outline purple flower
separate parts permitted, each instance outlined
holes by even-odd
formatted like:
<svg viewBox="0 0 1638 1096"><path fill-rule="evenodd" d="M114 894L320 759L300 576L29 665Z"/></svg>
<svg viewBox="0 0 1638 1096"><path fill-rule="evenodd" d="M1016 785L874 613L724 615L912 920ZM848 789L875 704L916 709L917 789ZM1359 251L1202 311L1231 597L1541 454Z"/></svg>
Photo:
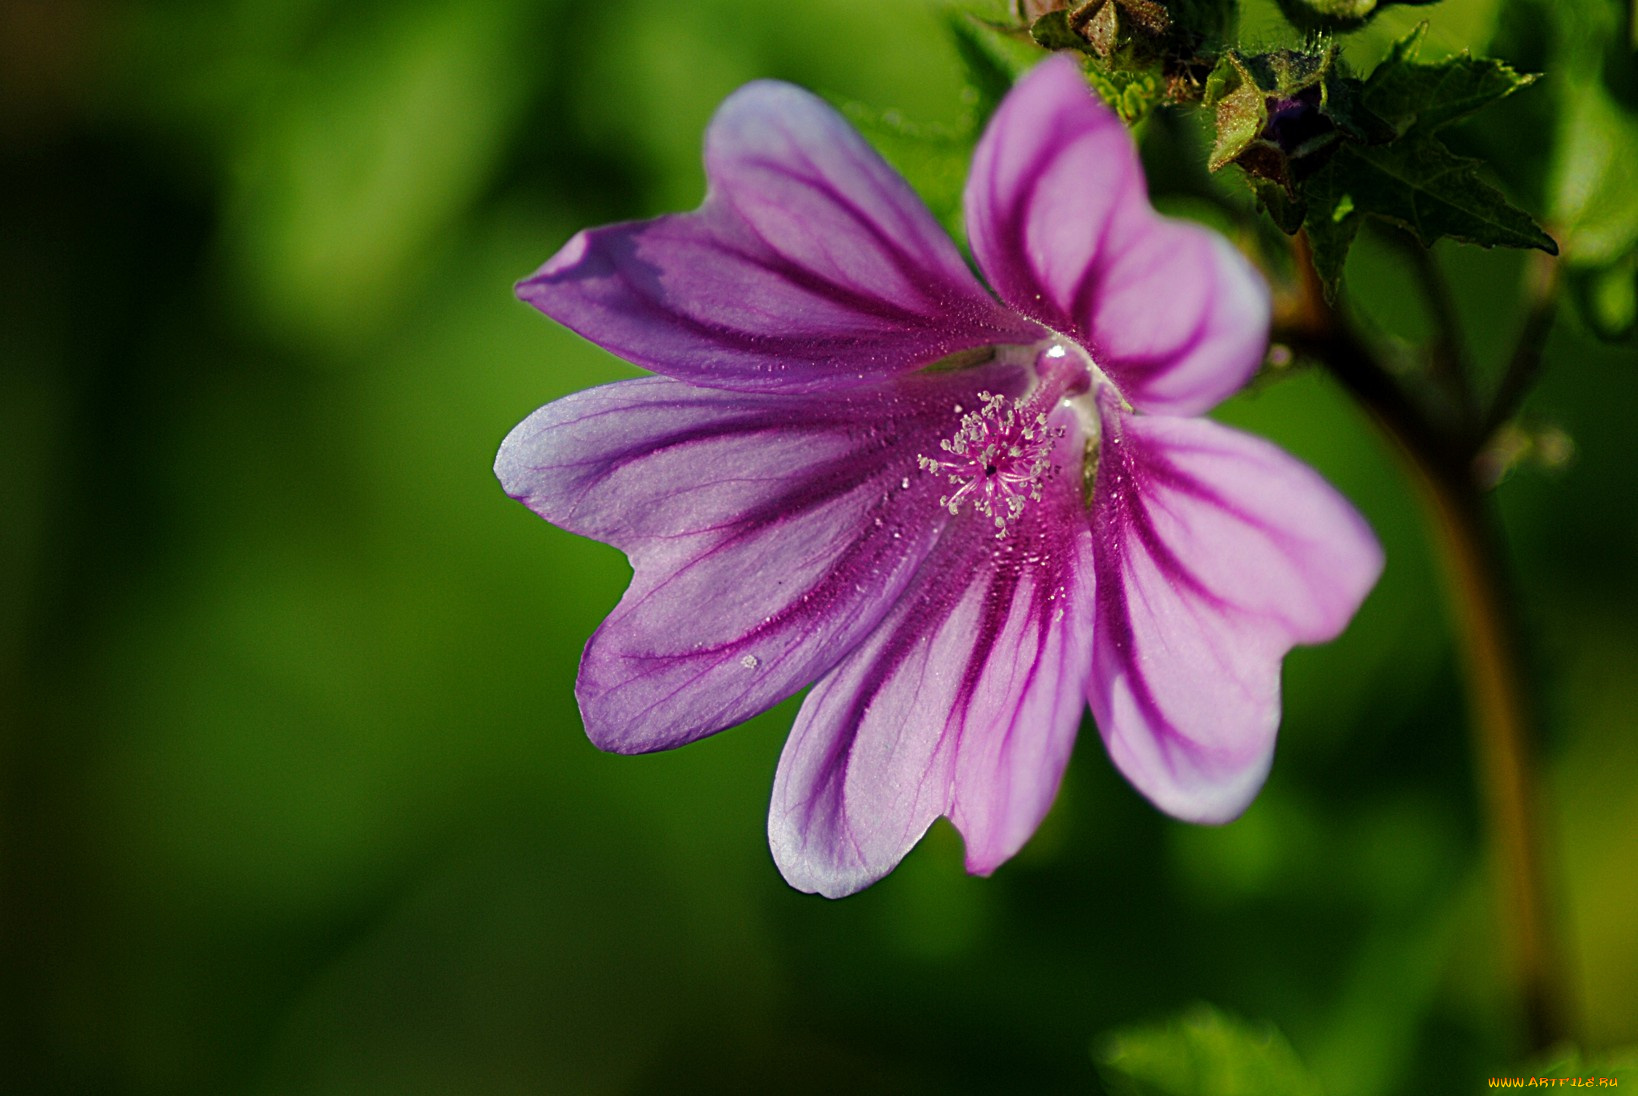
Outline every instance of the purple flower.
<svg viewBox="0 0 1638 1096"><path fill-rule="evenodd" d="M1225 822L1247 807L1268 772L1279 715L1279 662L1289 647L1338 635L1380 573L1381 550L1357 512L1316 474L1270 444L1198 417L1242 385L1260 364L1269 322L1268 289L1253 268L1214 233L1154 213L1130 137L1065 60L1049 60L1025 77L1000 107L976 151L964 205L973 251L992 297L909 188L831 108L791 85L753 82L723 103L705 139L709 194L696 212L581 232L518 289L524 301L627 360L661 375L581 392L537 410L502 443L495 469L507 492L556 525L622 548L635 569L630 589L586 647L576 691L589 735L600 748L628 754L677 747L743 721L812 683L779 763L768 826L775 859L794 887L838 897L888 873L941 814L963 833L968 871L986 875L1021 848L1048 810L1088 703L1115 766L1158 807L1187 821Z"/></svg>

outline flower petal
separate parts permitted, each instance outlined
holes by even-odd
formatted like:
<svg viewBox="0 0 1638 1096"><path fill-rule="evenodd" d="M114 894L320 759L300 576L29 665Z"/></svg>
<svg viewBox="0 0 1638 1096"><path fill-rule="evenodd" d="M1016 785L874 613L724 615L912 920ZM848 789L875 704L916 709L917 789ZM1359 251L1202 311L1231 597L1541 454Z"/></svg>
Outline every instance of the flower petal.
<svg viewBox="0 0 1638 1096"><path fill-rule="evenodd" d="M1260 364L1267 340L1270 300L1265 280L1223 238L1200 226L1159 216L1148 204L1141 165L1129 134L1114 113L1093 97L1072 60L1055 58L1041 63L1014 88L992 119L977 148L966 194L966 219L975 257L1002 299L1027 316L1082 343L1135 408L1161 414L1200 414L1243 385Z"/></svg>
<svg viewBox="0 0 1638 1096"><path fill-rule="evenodd" d="M968 871L986 875L1015 853L1036 829L1056 794L1082 713L1090 660L1090 542L1076 484L1063 477L1049 486L1055 494L1033 504L1039 514L1000 540L989 523L970 511L955 519L886 620L806 698L781 759L770 812L770 844L782 872L793 887L834 897L859 891L891 870L940 814L948 814L966 839Z"/></svg>
<svg viewBox="0 0 1638 1096"><path fill-rule="evenodd" d="M621 547L632 561L635 577L621 602L586 646L577 691L589 735L603 749L637 753L676 746L742 721L785 698L827 671L876 625L910 580L948 515L937 501L945 485L916 468L917 454L936 450L939 438L957 419L951 409L976 381L1006 393L1022 389L1026 377L1020 367L994 364L957 374L918 375L816 399L725 393L655 377L583 391L540 409L511 433L501 447L495 469L506 490L556 525Z"/></svg>
<svg viewBox="0 0 1638 1096"><path fill-rule="evenodd" d="M1325 642L1340 633L1382 571L1382 551L1358 512L1316 473L1269 443L1205 420L1134 416L1108 413L1092 516L1097 555L1096 640L1089 702L1113 762L1137 788L1164 810L1188 821L1223 822L1239 814L1256 794L1269 768L1278 721L1280 660L1293 644Z"/></svg>
<svg viewBox="0 0 1638 1096"><path fill-rule="evenodd" d="M696 212L581 232L518 289L520 298L633 364L698 385L734 390L822 390L883 378L979 345L1032 342L1042 333L993 299L970 273L956 248L912 191L834 110L806 91L766 80L741 88L720 107L706 136L707 199Z"/></svg>
<svg viewBox="0 0 1638 1096"><path fill-rule="evenodd" d="M1200 415L1249 382L1260 366L1267 347L1271 313L1271 296L1262 275L1221 236L1199 225L1154 216L1146 231L1125 234L1082 293L1094 357L1137 409L1161 415Z"/></svg>

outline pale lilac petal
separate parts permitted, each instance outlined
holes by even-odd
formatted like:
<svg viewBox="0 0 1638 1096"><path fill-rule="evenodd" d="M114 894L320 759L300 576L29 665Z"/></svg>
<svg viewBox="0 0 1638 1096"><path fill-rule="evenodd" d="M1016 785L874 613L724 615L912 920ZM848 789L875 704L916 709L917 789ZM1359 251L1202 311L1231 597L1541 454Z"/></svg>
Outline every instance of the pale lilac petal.
<svg viewBox="0 0 1638 1096"><path fill-rule="evenodd" d="M976 346L1031 342L1042 333L989 296L965 265L956 248L909 187L836 112L814 96L790 85L763 81L738 90L718 110L706 138L707 199L692 213L584 231L519 287L519 297L610 351L644 368L698 385L733 390L824 390L886 377Z"/></svg>
<svg viewBox="0 0 1638 1096"><path fill-rule="evenodd" d="M1073 482L1061 477L1021 527L1000 541L987 521L968 512L953 521L911 585L876 631L815 687L804 703L781 759L770 812L770 843L781 870L793 887L834 897L856 892L890 871L941 813L952 818L966 841L968 870L986 875L1018 850L1040 823L1055 796L1082 713L1090 658L1090 539Z"/></svg>
<svg viewBox="0 0 1638 1096"><path fill-rule="evenodd" d="M1270 306L1267 285L1254 268L1219 236L1199 226L1158 216L1148 203L1141 166L1129 135L1116 115L1093 97L1073 61L1058 57L1042 63L1016 86L992 119L976 151L966 193L967 227L978 264L1003 300L1027 316L1079 341L1137 409L1160 414L1198 414L1241 387L1259 365L1266 345Z"/></svg>
<svg viewBox="0 0 1638 1096"><path fill-rule="evenodd" d="M1197 225L1156 216L1146 231L1123 237L1123 245L1103 263L1085 291L1084 308L1094 356L1137 409L1161 415L1197 415L1206 412L1248 382L1260 366L1266 350L1271 316L1271 299L1266 280L1223 236Z"/></svg>
<svg viewBox="0 0 1638 1096"><path fill-rule="evenodd" d="M986 876L1018 852L1040 825L1055 797L1086 707L1084 698L1091 667L1093 574L1089 537L1079 523L1070 567L1039 562L1026 568L1007 601L1004 586L991 591L995 612L1006 613L990 661L964 714L951 720L959 739L954 778L954 799L949 816L965 840L967 871Z"/></svg>
<svg viewBox="0 0 1638 1096"><path fill-rule="evenodd" d="M1053 329L1088 343L1082 297L1100 262L1106 261L1111 245L1143 225L1149 217L1143 174L1129 135L1115 114L1094 101L1074 62L1056 57L1037 66L1016 85L993 116L975 152L965 194L966 222L972 249L985 276L1006 303Z"/></svg>
<svg viewBox="0 0 1638 1096"><path fill-rule="evenodd" d="M1113 762L1137 788L1168 813L1190 821L1223 822L1239 814L1254 797L1269 769L1280 710L1280 661L1292 644L1324 642L1342 630L1378 577L1383 561L1378 543L1356 510L1312 470L1268 443L1203 419L1131 416L1110 412L1097 475L1093 519L1097 555L1096 642L1089 701Z"/></svg>
<svg viewBox="0 0 1638 1096"><path fill-rule="evenodd" d="M877 624L913 576L947 515L937 501L945 485L916 468L917 454L934 450L955 419L952 409L976 381L1004 393L1022 388L1024 373L1016 366L990 365L960 374L917 375L815 401L810 398L726 393L653 377L580 392L539 410L511 433L501 447L495 468L507 492L562 528L605 541L625 550L634 568L633 584L585 649L577 691L588 732L599 747L623 753L670 748L742 721L790 695L828 670Z"/></svg>

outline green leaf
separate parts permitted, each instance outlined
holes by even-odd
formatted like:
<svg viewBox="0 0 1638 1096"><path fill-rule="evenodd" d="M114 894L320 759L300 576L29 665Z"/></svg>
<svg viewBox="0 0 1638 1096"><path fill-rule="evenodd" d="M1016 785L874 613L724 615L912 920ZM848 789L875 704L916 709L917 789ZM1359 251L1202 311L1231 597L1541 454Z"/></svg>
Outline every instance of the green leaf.
<svg viewBox="0 0 1638 1096"><path fill-rule="evenodd" d="M1301 222L1307 233L1315 269L1329 297L1342 276L1348 251L1364 218L1349 188L1349 178L1332 170L1334 159L1305 186L1306 213Z"/></svg>
<svg viewBox="0 0 1638 1096"><path fill-rule="evenodd" d="M1557 255L1558 245L1533 219L1477 174L1482 162L1452 154L1438 135L1442 129L1534 82L1534 75L1521 74L1502 62L1463 54L1426 65L1416 60L1427 27L1424 23L1398 42L1365 82L1338 77L1327 84L1327 110L1351 139L1341 142L1321 168L1299 186L1294 200L1303 207L1302 224L1309 237L1317 272L1330 293L1341 276L1349 248L1365 218L1372 217L1407 228L1426 247L1445 237L1489 247L1535 248Z"/></svg>
<svg viewBox="0 0 1638 1096"><path fill-rule="evenodd" d="M1371 109L1364 99L1365 85L1358 79L1342 75L1336 67L1327 71L1324 85L1325 97L1325 113L1343 133L1353 140L1368 144L1378 144L1393 140L1399 133L1398 129Z"/></svg>
<svg viewBox="0 0 1638 1096"><path fill-rule="evenodd" d="M1415 60L1428 25L1423 23L1394 45L1388 57L1374 70L1361 91L1362 102L1372 113L1391 123L1400 134L1431 133L1535 82L1535 74L1520 74L1502 61L1462 54L1427 65Z"/></svg>
<svg viewBox="0 0 1638 1096"><path fill-rule="evenodd" d="M1318 1096L1323 1091L1284 1038L1272 1025L1247 1023L1205 1005L1195 1006L1181 1017L1163 1024L1123 1029L1104 1037L1096 1053L1099 1069L1111 1090L1131 1096Z"/></svg>
<svg viewBox="0 0 1638 1096"><path fill-rule="evenodd" d="M1437 139L1425 136L1411 136L1377 147L1348 144L1339 149L1323 171L1334 176L1327 193L1335 198L1328 208L1316 192L1309 194L1310 213L1335 218L1342 198L1348 196L1355 210L1390 221L1410 230L1426 247L1445 237L1485 246L1536 248L1556 255L1557 245L1532 219L1476 174L1482 162L1454 155Z"/></svg>

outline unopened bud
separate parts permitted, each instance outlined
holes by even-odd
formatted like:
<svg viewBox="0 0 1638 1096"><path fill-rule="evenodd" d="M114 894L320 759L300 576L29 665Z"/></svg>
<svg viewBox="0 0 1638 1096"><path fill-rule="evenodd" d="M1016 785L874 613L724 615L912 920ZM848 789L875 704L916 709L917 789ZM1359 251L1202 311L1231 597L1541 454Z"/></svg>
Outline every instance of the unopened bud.
<svg viewBox="0 0 1638 1096"><path fill-rule="evenodd" d="M1162 36L1170 29L1171 21L1164 5L1153 0L1087 0L1069 13L1069 26L1089 43L1095 53L1108 60L1125 41L1136 37L1151 41Z"/></svg>
<svg viewBox="0 0 1638 1096"><path fill-rule="evenodd" d="M1216 109L1217 135L1209 164L1213 171L1233 162L1253 176L1274 182L1288 190L1322 164L1338 137L1338 126L1327 110L1327 80L1335 55L1331 52L1316 54L1283 51L1260 55L1226 54L1207 81L1206 103Z"/></svg>

